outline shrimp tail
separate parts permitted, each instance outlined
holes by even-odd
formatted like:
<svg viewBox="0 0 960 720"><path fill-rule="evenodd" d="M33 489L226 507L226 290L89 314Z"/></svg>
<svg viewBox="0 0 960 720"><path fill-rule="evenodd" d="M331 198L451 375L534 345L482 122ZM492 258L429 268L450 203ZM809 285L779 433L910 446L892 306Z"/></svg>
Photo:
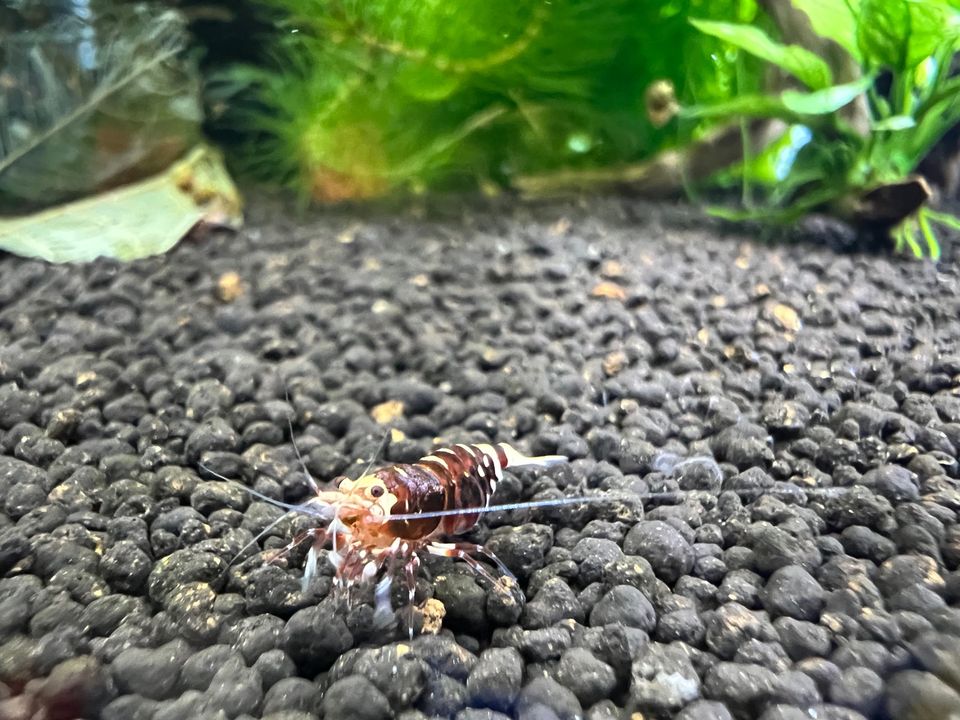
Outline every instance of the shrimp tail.
<svg viewBox="0 0 960 720"><path fill-rule="evenodd" d="M497 447L506 459L505 467L518 467L522 466L546 468L551 466L568 462L569 458L567 456L559 455L525 456L514 448L504 443L499 443Z"/></svg>

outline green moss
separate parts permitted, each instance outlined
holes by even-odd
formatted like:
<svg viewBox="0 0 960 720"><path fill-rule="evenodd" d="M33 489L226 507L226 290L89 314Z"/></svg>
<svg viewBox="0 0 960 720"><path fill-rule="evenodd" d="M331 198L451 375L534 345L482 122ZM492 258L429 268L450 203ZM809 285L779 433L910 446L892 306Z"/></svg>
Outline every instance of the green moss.
<svg viewBox="0 0 960 720"><path fill-rule="evenodd" d="M700 35L688 22L690 17L736 20L750 19L755 11L752 3L682 0L668 3L612 0L268 0L263 9L278 31L267 39L273 60L269 67L235 67L219 84L231 100L221 121L251 138L239 157L259 178L286 183L321 201L382 195L401 188L451 188L488 183L507 185L515 175L565 168L601 167L645 158L695 132L696 126L656 128L647 117L643 93L653 80L671 79L683 103L726 100L736 89L734 56L717 40Z"/></svg>

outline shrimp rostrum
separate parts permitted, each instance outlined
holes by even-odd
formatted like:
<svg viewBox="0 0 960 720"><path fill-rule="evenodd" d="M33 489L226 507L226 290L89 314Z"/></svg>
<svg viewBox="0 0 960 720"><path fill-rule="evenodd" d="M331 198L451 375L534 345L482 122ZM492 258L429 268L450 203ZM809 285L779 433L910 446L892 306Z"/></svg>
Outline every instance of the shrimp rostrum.
<svg viewBox="0 0 960 720"><path fill-rule="evenodd" d="M402 573L406 584L408 602L413 605L422 552L464 561L471 570L499 590L519 594L519 587L509 569L489 550L474 543L446 541L473 528L484 512L580 502L585 498L569 498L492 506L490 502L505 469L521 467L547 467L568 461L564 455L526 457L508 444L461 444L439 449L411 464L395 464L365 474L357 479L341 478L335 490L321 490L313 483L313 495L301 505L290 505L250 492L275 505L316 517L322 522L294 537L273 559L284 556L303 543L310 542L304 567L303 588L317 574L320 551L330 547L327 557L335 569L334 589L341 592L377 580L375 587L377 612L390 611L391 581ZM484 559L499 571L498 578L480 560Z"/></svg>

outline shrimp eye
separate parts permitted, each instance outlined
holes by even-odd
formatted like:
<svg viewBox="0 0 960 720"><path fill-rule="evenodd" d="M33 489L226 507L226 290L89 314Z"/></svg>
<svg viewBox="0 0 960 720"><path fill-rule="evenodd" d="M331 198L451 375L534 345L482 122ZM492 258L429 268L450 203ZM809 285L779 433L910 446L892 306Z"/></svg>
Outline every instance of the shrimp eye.
<svg viewBox="0 0 960 720"><path fill-rule="evenodd" d="M370 493L373 498L379 498L384 494L385 490L384 486L378 485L373 485L370 489Z"/></svg>

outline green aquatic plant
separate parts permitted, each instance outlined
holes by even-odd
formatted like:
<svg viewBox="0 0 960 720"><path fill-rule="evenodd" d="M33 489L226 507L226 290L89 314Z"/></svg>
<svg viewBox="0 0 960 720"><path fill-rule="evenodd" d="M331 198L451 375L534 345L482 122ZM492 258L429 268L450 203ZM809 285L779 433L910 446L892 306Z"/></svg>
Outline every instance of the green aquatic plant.
<svg viewBox="0 0 960 720"><path fill-rule="evenodd" d="M375 197L401 189L509 186L516 176L562 168L602 167L646 157L677 141L677 130L651 121L645 111L644 91L657 77L671 80L681 100L723 101L732 94L734 65L721 50L722 41L702 38L687 20L694 15L733 22L753 13L753 1L673 0L667 3L630 0L492 0L265 0L260 7L267 26L265 63L234 67L215 78L210 95L222 110L217 124L246 137L235 157L238 165L260 178L283 183L320 202Z"/></svg>
<svg viewBox="0 0 960 720"><path fill-rule="evenodd" d="M835 50L832 65L803 45L785 42L752 25L691 19L692 24L707 36L717 38L785 72L798 86L779 91L742 94L726 101L701 103L680 109L680 117L695 119L767 118L784 124L778 140L755 157L746 157L729 177L742 181L747 208L739 211L716 210L727 217L793 221L809 211L824 208L858 225L888 233L898 251L908 248L917 257L939 258L940 246L932 225L958 228L960 220L927 206L931 193L924 178L915 175L919 164L949 129L960 122L960 77L950 74L951 63L960 45L960 2L939 0L794 0L793 6L803 12L815 33ZM837 69L855 67L854 77L840 78Z"/></svg>

